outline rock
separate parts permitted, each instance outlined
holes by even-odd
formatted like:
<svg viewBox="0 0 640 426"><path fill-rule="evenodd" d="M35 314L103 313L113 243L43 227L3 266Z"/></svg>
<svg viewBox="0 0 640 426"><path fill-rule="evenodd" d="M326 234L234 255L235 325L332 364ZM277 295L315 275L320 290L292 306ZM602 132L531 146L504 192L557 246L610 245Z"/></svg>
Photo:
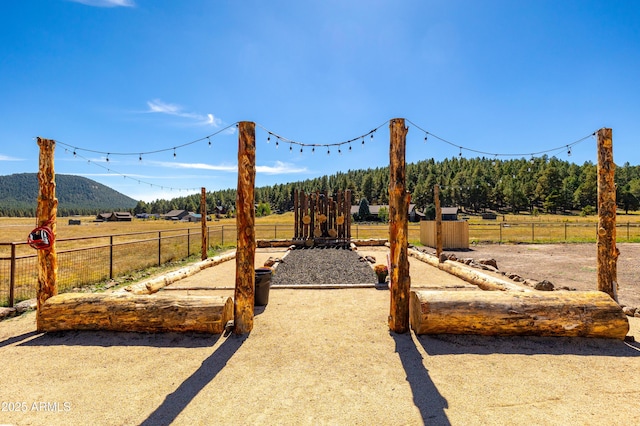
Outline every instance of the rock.
<svg viewBox="0 0 640 426"><path fill-rule="evenodd" d="M623 312L625 315L633 317L637 312L637 309L632 307L630 307L626 306L622 308Z"/></svg>
<svg viewBox="0 0 640 426"><path fill-rule="evenodd" d="M16 313L16 308L0 307L0 320L14 316Z"/></svg>
<svg viewBox="0 0 640 426"><path fill-rule="evenodd" d="M522 279L518 274L512 273L508 273L507 276L508 278L517 282L523 281L522 280Z"/></svg>
<svg viewBox="0 0 640 426"><path fill-rule="evenodd" d="M640 309L638 309L634 315L634 317L639 317L640 319Z"/></svg>
<svg viewBox="0 0 640 426"><path fill-rule="evenodd" d="M444 262L449 259L448 258L448 257L445 253L441 253L440 257L439 259L440 263Z"/></svg>
<svg viewBox="0 0 640 426"><path fill-rule="evenodd" d="M463 259L459 259L459 263L460 262L466 265L470 265L475 261L471 258L461 258Z"/></svg>
<svg viewBox="0 0 640 426"><path fill-rule="evenodd" d="M477 262L483 265L491 266L497 270L498 268L497 263L495 259L481 259Z"/></svg>
<svg viewBox="0 0 640 426"><path fill-rule="evenodd" d="M542 281L537 283L534 287L534 289L542 291L554 291L554 284L546 280Z"/></svg>
<svg viewBox="0 0 640 426"><path fill-rule="evenodd" d="M31 299L20 302L15 305L15 308L18 314L21 314L29 310L35 310L37 307L37 299L33 298L35 299Z"/></svg>
<svg viewBox="0 0 640 426"><path fill-rule="evenodd" d="M376 258L372 256L366 256L365 259L369 262L373 264L377 263L376 262Z"/></svg>
<svg viewBox="0 0 640 426"><path fill-rule="evenodd" d="M266 267L270 267L274 265L276 261L275 258L271 257L270 257L264 262L264 266Z"/></svg>
<svg viewBox="0 0 640 426"><path fill-rule="evenodd" d="M456 254L449 254L448 256L447 254L447 259L452 261L456 261L458 260L457 256L454 255Z"/></svg>

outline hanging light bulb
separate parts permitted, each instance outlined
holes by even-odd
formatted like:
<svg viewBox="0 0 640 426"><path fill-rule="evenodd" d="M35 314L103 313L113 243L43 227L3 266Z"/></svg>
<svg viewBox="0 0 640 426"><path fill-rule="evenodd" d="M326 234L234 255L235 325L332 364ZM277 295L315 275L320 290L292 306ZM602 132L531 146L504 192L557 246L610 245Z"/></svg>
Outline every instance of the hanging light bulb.
<svg viewBox="0 0 640 426"><path fill-rule="evenodd" d="M209 148L210 148L212 144L211 143L209 136L207 137L208 143Z"/></svg>
<svg viewBox="0 0 640 426"><path fill-rule="evenodd" d="M106 162L107 162L111 161L109 159L109 154L110 156L109 152L106 157Z"/></svg>
<svg viewBox="0 0 640 426"><path fill-rule="evenodd" d="M428 135L427 131L426 133L425 131L424 142L425 143L426 143L428 138L427 134Z"/></svg>
<svg viewBox="0 0 640 426"><path fill-rule="evenodd" d="M301 145L300 149L300 153L302 156L303 152L303 148Z"/></svg>
<svg viewBox="0 0 640 426"><path fill-rule="evenodd" d="M290 149L289 149L291 153L292 151L292 144L290 144Z"/></svg>
<svg viewBox="0 0 640 426"><path fill-rule="evenodd" d="M270 139L271 133L268 134L267 143L270 143Z"/></svg>
<svg viewBox="0 0 640 426"><path fill-rule="evenodd" d="M350 142L349 145L349 152L352 152L352 147Z"/></svg>
<svg viewBox="0 0 640 426"><path fill-rule="evenodd" d="M327 149L327 155L330 155L330 150L328 146Z"/></svg>
<svg viewBox="0 0 640 426"><path fill-rule="evenodd" d="M279 146L279 141L277 138L276 143L276 148L280 147Z"/></svg>
<svg viewBox="0 0 640 426"><path fill-rule="evenodd" d="M173 157L176 158L176 148L174 148Z"/></svg>
<svg viewBox="0 0 640 426"><path fill-rule="evenodd" d="M571 148L568 144L567 146L567 155L570 156L571 156Z"/></svg>
<svg viewBox="0 0 640 426"><path fill-rule="evenodd" d="M315 147L316 146L312 147L312 154L315 153Z"/></svg>
<svg viewBox="0 0 640 426"><path fill-rule="evenodd" d="M142 161L142 154L139 154L139 161Z"/></svg>
<svg viewBox="0 0 640 426"><path fill-rule="evenodd" d="M338 154L341 155L342 153L340 148L338 148Z"/></svg>

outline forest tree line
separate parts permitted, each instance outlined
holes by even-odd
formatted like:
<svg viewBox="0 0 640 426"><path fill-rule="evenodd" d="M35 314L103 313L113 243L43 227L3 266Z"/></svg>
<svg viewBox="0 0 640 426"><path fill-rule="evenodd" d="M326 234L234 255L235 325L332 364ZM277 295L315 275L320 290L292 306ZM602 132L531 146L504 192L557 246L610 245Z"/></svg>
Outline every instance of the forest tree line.
<svg viewBox="0 0 640 426"><path fill-rule="evenodd" d="M597 166L589 161L579 165L551 157L544 156L540 158L503 160L480 158L452 158L437 162L432 159L406 164L407 187L418 210L423 212L433 210L434 201L433 192L434 185L440 185L441 202L443 206L456 206L470 213L477 213L488 210L499 212L543 212L550 213L581 212L587 214L595 212L597 205ZM347 171L302 181L255 188L256 203L267 203L273 212L285 212L293 209L294 191L300 189L308 192L325 191L331 195L349 188L352 192L352 205L358 205L363 198L370 204L388 204L389 167ZM616 168L617 201L619 208L627 212L640 208L640 166L631 166L628 162ZM185 209L191 211L199 211L200 193L170 200L158 200L148 203L139 201L133 213L165 213L174 209ZM213 212L215 206L220 206L231 216L235 207L236 189L207 192L207 212Z"/></svg>

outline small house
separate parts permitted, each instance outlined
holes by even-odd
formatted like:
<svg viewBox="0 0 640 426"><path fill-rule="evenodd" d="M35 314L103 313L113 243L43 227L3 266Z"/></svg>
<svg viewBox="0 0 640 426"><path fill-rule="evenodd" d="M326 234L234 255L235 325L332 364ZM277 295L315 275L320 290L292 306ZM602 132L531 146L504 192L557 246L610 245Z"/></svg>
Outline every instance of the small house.
<svg viewBox="0 0 640 426"><path fill-rule="evenodd" d="M190 214L187 210L170 210L172 211L160 216L167 220L174 220L178 221L183 220Z"/></svg>
<svg viewBox="0 0 640 426"><path fill-rule="evenodd" d="M442 220L445 221L457 221L458 219L458 207L442 207L441 210Z"/></svg>
<svg viewBox="0 0 640 426"><path fill-rule="evenodd" d="M104 222L105 221L132 221L133 217L130 212L111 212L109 213L99 213L96 218L96 221Z"/></svg>

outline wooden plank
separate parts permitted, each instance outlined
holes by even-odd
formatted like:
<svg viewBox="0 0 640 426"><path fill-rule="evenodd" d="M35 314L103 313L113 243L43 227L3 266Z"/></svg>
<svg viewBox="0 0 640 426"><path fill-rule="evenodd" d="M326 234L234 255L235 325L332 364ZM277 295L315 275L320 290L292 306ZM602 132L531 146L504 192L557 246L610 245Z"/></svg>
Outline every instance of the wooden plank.
<svg viewBox="0 0 640 426"><path fill-rule="evenodd" d="M409 299L410 283L408 253L408 208L410 200L410 195L406 190L406 163L405 159L406 147L406 135L408 130L405 126L404 119L391 119L390 124L390 170L389 193L389 226L390 260L391 265L390 276L390 304L389 327L393 332L402 333L409 331Z"/></svg>
<svg viewBox="0 0 640 426"><path fill-rule="evenodd" d="M597 255L597 289L606 293L617 302L618 285L617 280L617 261L619 254L616 244L616 189L614 177L615 173L615 164L613 160L612 137L612 128L602 128L597 133L598 158L597 175L598 210Z"/></svg>
<svg viewBox="0 0 640 426"><path fill-rule="evenodd" d="M443 234L442 223L442 211L441 209L439 185L436 184L434 187L435 214L435 237L436 255L439 259L443 249L443 239L442 232Z"/></svg>
<svg viewBox="0 0 640 426"><path fill-rule="evenodd" d="M255 208L254 204L255 182L255 157L256 153L255 138L255 122L239 122L238 155L238 179L236 205L237 215L236 219L237 233L236 268L236 277L234 297L235 301L234 312L234 334L246 334L252 330L254 317L255 257L256 244L255 233Z"/></svg>
<svg viewBox="0 0 640 426"><path fill-rule="evenodd" d="M39 332L43 329L44 324L40 314L41 308L47 299L57 294L57 278L58 264L55 240L57 232L56 227L58 199L56 197L56 187L54 165L54 157L55 141L38 137L37 142L39 146L39 170L37 175L39 186L36 215L38 227L46 226L51 229L54 239L49 248L39 249L37 255L38 261L37 306L36 327Z"/></svg>
<svg viewBox="0 0 640 426"><path fill-rule="evenodd" d="M230 297L212 296L133 295L122 293L66 293L49 298L40 309L43 322L42 331L87 330L100 330L134 332L195 332L217 334L222 333L228 321L233 318L233 302Z"/></svg>
<svg viewBox="0 0 640 426"><path fill-rule="evenodd" d="M624 339L629 329L629 323L621 308L605 294L597 291L585 292L530 292L526 293L473 291L469 292L445 291L412 291L411 296L411 326L416 334L467 334L513 336L517 335L591 337Z"/></svg>
<svg viewBox="0 0 640 426"><path fill-rule="evenodd" d="M207 227L207 215L206 192L206 188L202 186L201 191L200 211L201 215L201 260L207 259L208 255Z"/></svg>

